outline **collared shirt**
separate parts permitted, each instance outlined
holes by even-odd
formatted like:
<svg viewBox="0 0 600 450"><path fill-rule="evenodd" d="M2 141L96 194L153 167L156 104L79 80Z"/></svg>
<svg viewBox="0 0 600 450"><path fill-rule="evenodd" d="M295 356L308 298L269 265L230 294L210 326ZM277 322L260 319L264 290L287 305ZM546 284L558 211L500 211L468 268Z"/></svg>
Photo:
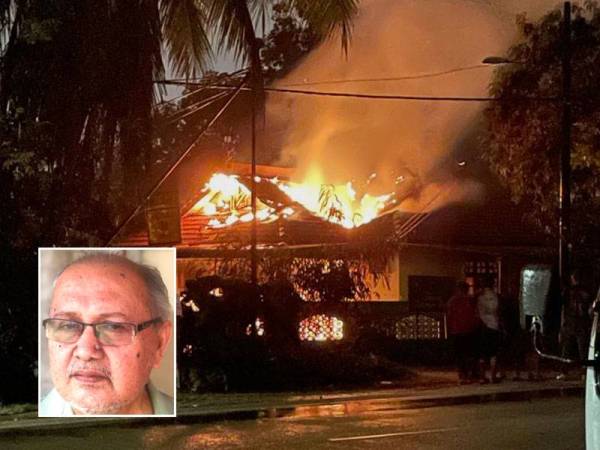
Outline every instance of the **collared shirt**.
<svg viewBox="0 0 600 450"><path fill-rule="evenodd" d="M479 319L476 310L475 300L467 295L457 294L450 298L447 305L447 328L450 335L468 334L477 330L479 323Z"/></svg>
<svg viewBox="0 0 600 450"><path fill-rule="evenodd" d="M54 417L75 416L74 412L70 404L65 400L61 396L55 388L42 400L39 406L39 417ZM170 415L174 413L174 399L171 397L155 388L150 382L147 387L154 415Z"/></svg>

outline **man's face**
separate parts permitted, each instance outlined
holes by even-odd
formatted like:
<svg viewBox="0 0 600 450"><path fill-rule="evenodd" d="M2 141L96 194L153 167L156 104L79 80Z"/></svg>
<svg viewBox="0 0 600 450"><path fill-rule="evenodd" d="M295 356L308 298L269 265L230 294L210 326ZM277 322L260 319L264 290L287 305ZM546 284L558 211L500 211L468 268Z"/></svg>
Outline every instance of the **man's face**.
<svg viewBox="0 0 600 450"><path fill-rule="evenodd" d="M97 340L92 327L85 327L83 333L77 342L71 344L49 341L50 370L54 385L63 398L71 404L76 413L99 414L126 414L151 412L145 386L148 381L151 370L159 365L171 333L171 323L160 324L139 331L130 344L121 346L106 346ZM153 319L149 304L147 290L141 278L127 265L98 262L74 264L62 274L57 281L50 309L50 317L76 320L85 323L110 322L127 322L137 324Z"/></svg>

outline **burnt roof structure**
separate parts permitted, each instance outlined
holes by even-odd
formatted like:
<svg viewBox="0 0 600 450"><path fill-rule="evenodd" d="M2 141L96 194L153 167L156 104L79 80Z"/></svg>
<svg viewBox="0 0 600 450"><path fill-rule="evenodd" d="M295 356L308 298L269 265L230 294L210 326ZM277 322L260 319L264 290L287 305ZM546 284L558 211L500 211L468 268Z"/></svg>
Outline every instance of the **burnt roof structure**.
<svg viewBox="0 0 600 450"><path fill-rule="evenodd" d="M262 252L289 250L299 254L309 254L314 250L358 247L399 247L405 245L411 246L467 250L499 255L509 253L549 255L554 252L553 246L547 237L524 221L524 211L498 192L488 195L486 199L478 204L451 204L427 213L409 213L398 211L389 212L360 227L347 229L319 217L291 199L276 186L264 179L256 183L258 200L277 211L287 207L293 207L294 213L286 216L280 215L274 220L257 223L258 250ZM214 218L193 207L204 194L197 188L193 194L180 205L181 217L181 242L177 243L178 255L182 257L216 256L246 252L250 246L251 222L240 222L227 226L214 228L209 222ZM149 246L147 230L139 228L124 235L115 241L115 246ZM249 186L249 166L245 164L234 164L228 166L224 171L238 175L242 184ZM270 166L258 166L257 172L261 177L288 176L292 170Z"/></svg>

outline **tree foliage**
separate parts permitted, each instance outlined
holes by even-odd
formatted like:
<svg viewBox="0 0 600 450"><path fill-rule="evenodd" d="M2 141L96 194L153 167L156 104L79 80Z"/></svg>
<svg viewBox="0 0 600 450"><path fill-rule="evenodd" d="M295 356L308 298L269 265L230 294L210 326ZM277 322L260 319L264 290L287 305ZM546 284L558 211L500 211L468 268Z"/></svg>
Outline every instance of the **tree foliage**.
<svg viewBox="0 0 600 450"><path fill-rule="evenodd" d="M498 68L490 89L491 96L501 98L487 107L485 114L489 130L484 141L484 157L510 191L514 200L530 205L530 215L546 232L557 235L558 227L559 170L561 143L562 85L562 14L560 8L550 12L537 22L529 22L525 16L518 16L517 23L520 34L520 41L509 49L507 56L513 63ZM575 250L600 248L598 217L600 213L600 9L596 2L586 2L584 7L574 6L572 22L572 155L572 235ZM556 101L542 100L554 96Z"/></svg>
<svg viewBox="0 0 600 450"><path fill-rule="evenodd" d="M318 40L315 32L307 21L300 17L298 12L282 1L274 5L272 17L273 27L267 36L260 54L266 80L271 80L282 77L290 71L302 57L314 47Z"/></svg>
<svg viewBox="0 0 600 450"><path fill-rule="evenodd" d="M182 303L182 315L178 323L178 359L182 388L188 390L234 389L239 390L294 389L344 383L354 385L389 376L389 370L396 372L399 368L382 360L365 357L364 348L366 333L372 327L364 321L359 324L351 303L346 303L345 298L354 294L356 285L348 273L348 265L340 261L313 260L305 259L292 266L297 268L290 273L288 266L280 267L289 279L270 277L257 288L247 281L218 276L202 276L186 281L186 296ZM344 339L340 342L320 342L316 345L302 345L299 334L299 322L316 314L334 315L344 321ZM301 275L302 285L295 283ZM314 289L311 295L306 289Z"/></svg>
<svg viewBox="0 0 600 450"><path fill-rule="evenodd" d="M206 69L213 55L207 35L214 36L214 48L232 50L241 62L247 62L261 75L259 54L260 42L256 39L255 20L258 13L269 9L276 1L254 0L148 0L138 2L41 0L10 0L0 3L0 48L3 54L0 74L0 118L2 129L1 167L13 190L6 194L20 198L21 220L31 211L45 232L33 238L44 244L97 244L111 235L111 229L139 201L148 184L149 169L165 155L153 143L154 106L160 92L155 86L155 80L164 78L163 47L175 75L191 78ZM308 2L288 0L288 5L295 10L302 8L325 37L341 29L342 46L348 44L350 22L356 9L356 0L322 0ZM31 196L25 189L33 186Z"/></svg>
<svg viewBox="0 0 600 450"><path fill-rule="evenodd" d="M115 227L140 201L161 174L160 166L173 161L178 149L171 144L181 137L176 129L161 142L155 127L157 116L165 119L164 111L155 109L161 93L154 81L164 79L163 49L176 76L191 78L207 69L213 54L207 36L216 36L215 45L237 50L239 59L257 67L259 45L253 32L256 12L276 2L268 0L151 0L129 1L95 0L2 0L0 6L0 202L5 208L0 217L0 250L11 271L4 271L0 280L4 292L11 293L0 301L0 352L3 356L4 379L24 381L19 389L7 384L11 396L0 393L0 401L21 399L35 392L32 376L35 359L35 347L29 338L36 335L36 326L30 319L35 307L35 271L37 246L100 245L115 231ZM356 9L356 0L287 0L292 8L305 10L324 37L341 30L342 45L347 46L351 21Z"/></svg>

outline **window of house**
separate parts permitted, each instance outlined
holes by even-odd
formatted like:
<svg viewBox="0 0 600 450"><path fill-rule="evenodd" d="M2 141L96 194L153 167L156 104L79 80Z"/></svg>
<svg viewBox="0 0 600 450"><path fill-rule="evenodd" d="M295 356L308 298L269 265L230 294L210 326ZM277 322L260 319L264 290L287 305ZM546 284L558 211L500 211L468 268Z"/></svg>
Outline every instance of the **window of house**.
<svg viewBox="0 0 600 450"><path fill-rule="evenodd" d="M343 337L343 328L344 324L342 320L334 316L330 316L325 314L319 314L308 317L299 323L299 338L303 341L330 341L341 340Z"/></svg>

